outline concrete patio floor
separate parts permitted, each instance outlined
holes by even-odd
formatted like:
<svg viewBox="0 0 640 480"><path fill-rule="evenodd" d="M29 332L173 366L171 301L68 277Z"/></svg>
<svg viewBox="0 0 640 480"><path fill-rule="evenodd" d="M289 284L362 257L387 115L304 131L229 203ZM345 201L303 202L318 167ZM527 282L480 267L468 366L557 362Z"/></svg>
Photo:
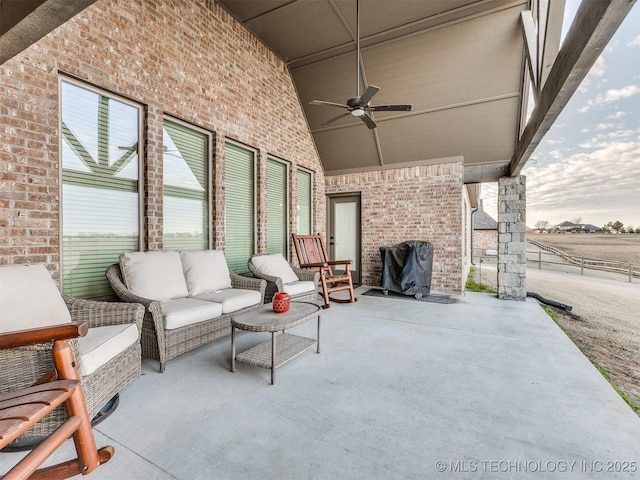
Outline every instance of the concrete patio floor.
<svg viewBox="0 0 640 480"><path fill-rule="evenodd" d="M98 445L114 444L115 457L88 477L94 479L368 479L490 478L638 478L640 466L640 420L585 357L534 301L503 301L485 293L454 297L454 304L440 304L360 295L368 288L359 287L359 302L347 305L334 304L322 314L322 353L309 350L277 371L276 384L271 386L269 371L239 363L235 374L230 372L230 339L224 339L169 361L165 374L158 373L156 362L143 360L143 376L121 392L118 410L95 428ZM267 334L240 332L238 351L268 338ZM22 453L0 453L0 472L4 473ZM315 338L314 320L290 331ZM73 449L70 440L55 458L69 458Z"/></svg>

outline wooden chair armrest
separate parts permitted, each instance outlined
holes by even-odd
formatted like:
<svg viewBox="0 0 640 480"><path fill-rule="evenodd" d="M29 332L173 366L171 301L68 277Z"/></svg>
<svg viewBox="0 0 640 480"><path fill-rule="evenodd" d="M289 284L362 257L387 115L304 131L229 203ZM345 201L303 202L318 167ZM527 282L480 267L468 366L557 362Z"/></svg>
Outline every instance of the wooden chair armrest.
<svg viewBox="0 0 640 480"><path fill-rule="evenodd" d="M50 342L58 340L66 340L86 335L88 331L88 324L85 322L70 322L72 323L45 327L23 330L0 334L0 349L5 349L12 348L34 344Z"/></svg>
<svg viewBox="0 0 640 480"><path fill-rule="evenodd" d="M311 263L305 263L300 265L301 268L324 268L328 266L335 265L347 265L351 264L351 260L336 260L332 261L321 262Z"/></svg>
<svg viewBox="0 0 640 480"><path fill-rule="evenodd" d="M350 260L335 260L333 261L327 261L326 263L329 265L349 265L353 262Z"/></svg>
<svg viewBox="0 0 640 480"><path fill-rule="evenodd" d="M328 264L327 262L317 262L313 263L306 263L300 264L300 268L325 268L329 265Z"/></svg>

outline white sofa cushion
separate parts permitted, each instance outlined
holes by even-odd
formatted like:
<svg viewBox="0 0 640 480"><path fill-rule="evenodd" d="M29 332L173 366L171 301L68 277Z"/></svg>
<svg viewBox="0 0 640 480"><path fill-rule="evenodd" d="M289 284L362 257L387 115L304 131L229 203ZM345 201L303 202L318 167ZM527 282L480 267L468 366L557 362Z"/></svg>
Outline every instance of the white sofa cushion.
<svg viewBox="0 0 640 480"><path fill-rule="evenodd" d="M257 291L253 290L238 289L230 288L207 293L196 296L195 299L220 303L222 306L222 313L225 314L237 311L244 308L260 304L261 298L261 293Z"/></svg>
<svg viewBox="0 0 640 480"><path fill-rule="evenodd" d="M128 289L134 294L147 299L156 300L166 300L176 298L187 297L188 293L179 252L172 251L149 251L147 252L131 252L120 255L120 266L124 282Z"/></svg>
<svg viewBox="0 0 640 480"><path fill-rule="evenodd" d="M119 354L138 341L138 327L134 324L120 324L89 328L86 336L78 338L81 355L81 375L86 376L91 374L99 368L107 363Z"/></svg>
<svg viewBox="0 0 640 480"><path fill-rule="evenodd" d="M185 278L188 290L189 296L193 297L203 293L216 291L232 287L230 274L223 251L219 250L203 250L201 251L184 251L180 253Z"/></svg>
<svg viewBox="0 0 640 480"><path fill-rule="evenodd" d="M283 291L292 296L310 292L315 290L315 283L312 281L297 281L283 285Z"/></svg>
<svg viewBox="0 0 640 480"><path fill-rule="evenodd" d="M222 314L222 304L190 298L180 298L161 302L160 304L163 315L165 329L169 330L211 319L218 317Z"/></svg>
<svg viewBox="0 0 640 480"><path fill-rule="evenodd" d="M281 278L284 284L291 283L299 280L297 276L287 261L282 254L278 253L277 254L257 255L252 257L251 261L258 272L270 276Z"/></svg>
<svg viewBox="0 0 640 480"><path fill-rule="evenodd" d="M69 311L56 285L44 264L33 264L31 265L10 265L0 266L0 332L7 332L68 323L72 320Z"/></svg>

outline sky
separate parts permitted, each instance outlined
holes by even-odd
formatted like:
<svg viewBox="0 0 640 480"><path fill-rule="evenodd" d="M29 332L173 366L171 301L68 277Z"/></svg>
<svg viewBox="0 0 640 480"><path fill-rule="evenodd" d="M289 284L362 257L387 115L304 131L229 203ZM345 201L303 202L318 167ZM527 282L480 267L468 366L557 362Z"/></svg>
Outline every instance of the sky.
<svg viewBox="0 0 640 480"><path fill-rule="evenodd" d="M581 218L581 222L598 226L619 220L626 226L640 227L640 5L636 3L576 91L523 168L522 174L526 176L527 190L527 226L533 227L539 221L548 221L552 225ZM497 220L497 183L481 185L484 210ZM567 0L563 30L563 38L579 4L579 0Z"/></svg>

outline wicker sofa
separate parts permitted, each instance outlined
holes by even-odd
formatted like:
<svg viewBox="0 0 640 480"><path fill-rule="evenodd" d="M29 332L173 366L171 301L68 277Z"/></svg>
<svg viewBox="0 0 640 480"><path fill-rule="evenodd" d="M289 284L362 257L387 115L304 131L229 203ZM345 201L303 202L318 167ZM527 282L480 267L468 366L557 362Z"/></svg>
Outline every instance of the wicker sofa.
<svg viewBox="0 0 640 480"><path fill-rule="evenodd" d="M143 304L145 310L141 343L143 357L159 360L159 371L164 372L166 362L183 353L231 334L231 316L260 307L264 302L266 284L264 280L245 277L229 271L222 251L216 250L182 252L168 251L134 252L121 255L119 263L108 267L106 275L116 295L123 301Z"/></svg>
<svg viewBox="0 0 640 480"><path fill-rule="evenodd" d="M85 397L89 418L94 418L109 401L127 385L139 376L141 371L141 358L140 337L144 312L143 305L81 300L61 295L44 264L0 266L0 329L1 333L68 323L72 321L86 321L89 326L88 335L68 341L73 350ZM0 355L0 392L4 393L33 384L52 369L51 343L1 350ZM60 407L16 440L12 446L32 445L49 436L67 417L64 407Z"/></svg>
<svg viewBox="0 0 640 480"><path fill-rule="evenodd" d="M317 303L318 299L318 293L319 273L308 270L304 270L290 265L286 260L283 255L279 254L260 254L254 255L248 260L247 265L250 272L257 278L264 279L267 283L265 294L265 303L271 302L274 295L278 292L285 292L289 294L292 301L299 301Z"/></svg>

